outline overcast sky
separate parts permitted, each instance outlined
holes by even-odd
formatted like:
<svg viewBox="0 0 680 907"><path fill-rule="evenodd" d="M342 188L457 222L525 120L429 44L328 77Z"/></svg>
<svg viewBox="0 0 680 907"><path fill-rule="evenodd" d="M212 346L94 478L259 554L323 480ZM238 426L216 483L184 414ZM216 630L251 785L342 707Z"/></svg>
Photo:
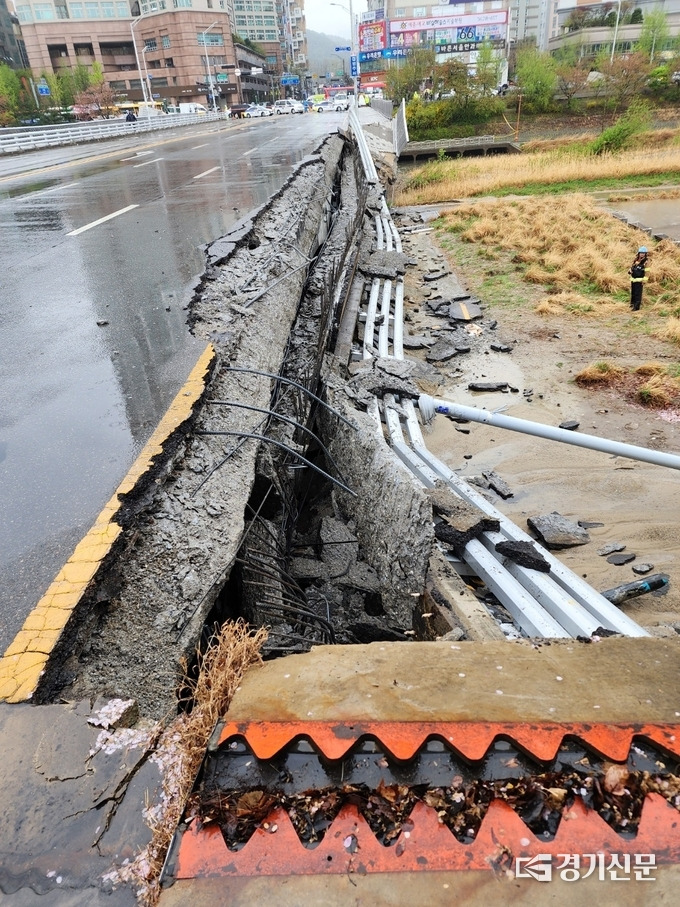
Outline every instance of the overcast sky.
<svg viewBox="0 0 680 907"><path fill-rule="evenodd" d="M349 0L343 0L340 6L333 5L327 0L305 0L305 9L306 27L311 30L332 35L343 36L349 38L350 34ZM352 0L352 11L355 16L367 9L366 0Z"/></svg>

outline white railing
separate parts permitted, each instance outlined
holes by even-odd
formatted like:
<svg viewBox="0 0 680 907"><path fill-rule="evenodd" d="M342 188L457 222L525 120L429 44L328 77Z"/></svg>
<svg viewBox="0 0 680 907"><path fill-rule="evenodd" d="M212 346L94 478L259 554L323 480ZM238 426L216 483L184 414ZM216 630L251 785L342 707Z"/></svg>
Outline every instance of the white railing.
<svg viewBox="0 0 680 907"><path fill-rule="evenodd" d="M223 111L201 115L191 114L164 114L157 116L143 117L134 122L117 119L83 123L62 124L51 126L31 126L0 129L0 153L18 153L31 150L96 141L104 139L179 127L207 121L223 119L227 116Z"/></svg>
<svg viewBox="0 0 680 907"><path fill-rule="evenodd" d="M403 98L397 112L392 121L393 127L394 150L398 158L406 145L409 141L409 137L406 116L406 103Z"/></svg>

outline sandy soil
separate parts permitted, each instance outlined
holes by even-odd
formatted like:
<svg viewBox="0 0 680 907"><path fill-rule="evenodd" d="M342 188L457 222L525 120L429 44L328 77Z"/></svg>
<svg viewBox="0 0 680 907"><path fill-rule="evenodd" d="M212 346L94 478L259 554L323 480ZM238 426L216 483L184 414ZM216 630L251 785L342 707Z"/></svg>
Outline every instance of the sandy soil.
<svg viewBox="0 0 680 907"><path fill-rule="evenodd" d="M625 613L658 635L675 635L673 627L680 629L679 557L680 471L475 423L457 426L444 416L437 416L427 438L428 448L463 477L476 475L493 468L512 488L515 495L504 502L491 491L494 505L527 531L527 517L556 511L574 520L601 522L604 526L589 529L590 541L587 545L555 552L567 566L601 591L638 579L631 567L644 563L653 564L653 573L666 573L671 579L663 594L651 593L629 601L623 607ZM630 367L652 359L677 363L678 351L673 345L647 339L642 349L640 336L627 332L631 314L622 314L620 322L606 325L582 318L537 315L533 310L543 291L534 287L526 290L526 303L518 307L497 309L492 298L482 299L484 318L457 331L458 339L470 332L472 351L440 365L441 384L422 388L427 394L492 411L505 406L507 415L555 426L568 419L580 422L578 432L663 451L680 452L680 413L653 411L627 401L613 391L580 389L572 377L588 364L604 358ZM406 314L408 330L415 335L441 330L445 322L428 314L424 304L427 294L437 295L437 284L423 283L423 273L445 260L463 287L474 293L482 274L456 267L456 248L442 251L433 232L405 235L405 251L418 261L418 267L409 269L406 276ZM626 553L636 553L635 561L624 566L612 565L596 551L610 542L624 543ZM519 390L515 393L474 393L466 387L472 381L505 381ZM512 353L494 352L488 347L491 342L511 344ZM522 392L534 389L530 401ZM423 358L425 352L408 353Z"/></svg>

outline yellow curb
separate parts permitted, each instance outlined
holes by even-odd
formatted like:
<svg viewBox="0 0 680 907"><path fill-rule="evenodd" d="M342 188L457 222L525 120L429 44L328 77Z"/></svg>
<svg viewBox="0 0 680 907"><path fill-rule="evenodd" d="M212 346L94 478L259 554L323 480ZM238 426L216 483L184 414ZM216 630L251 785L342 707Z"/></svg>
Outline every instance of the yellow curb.
<svg viewBox="0 0 680 907"><path fill-rule="evenodd" d="M112 521L120 506L119 496L132 490L138 480L152 466L153 458L162 452L163 444L176 428L190 416L205 387L205 380L215 355L212 345L208 345L202 353L187 380L170 405L163 418L116 491L99 515L87 535L80 541L69 559L57 574L45 593L26 619L21 629L0 659L0 700L19 702L32 697L51 653L77 604L122 530Z"/></svg>

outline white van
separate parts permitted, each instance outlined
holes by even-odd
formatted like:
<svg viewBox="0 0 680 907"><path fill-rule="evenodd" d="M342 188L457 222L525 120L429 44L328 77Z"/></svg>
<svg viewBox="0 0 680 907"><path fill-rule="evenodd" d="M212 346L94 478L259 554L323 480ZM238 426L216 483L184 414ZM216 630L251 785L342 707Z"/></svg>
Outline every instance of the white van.
<svg viewBox="0 0 680 907"><path fill-rule="evenodd" d="M208 113L207 107L200 103L179 103L179 112L183 114L198 114L203 115Z"/></svg>

